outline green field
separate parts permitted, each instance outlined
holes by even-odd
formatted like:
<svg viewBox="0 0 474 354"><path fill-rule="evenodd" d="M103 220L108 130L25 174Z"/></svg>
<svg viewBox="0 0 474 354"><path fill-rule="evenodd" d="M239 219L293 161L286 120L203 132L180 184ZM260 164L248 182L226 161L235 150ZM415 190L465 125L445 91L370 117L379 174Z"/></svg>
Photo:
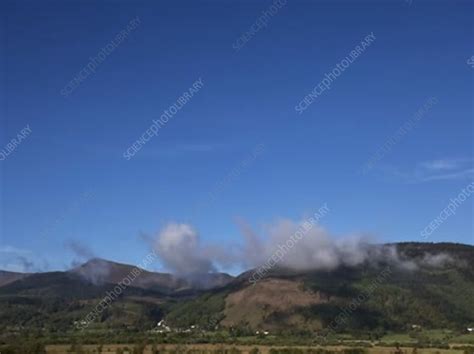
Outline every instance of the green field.
<svg viewBox="0 0 474 354"><path fill-rule="evenodd" d="M414 349L410 347L400 347L399 350L394 347L378 347L364 348L337 346L318 347L298 346L287 347L283 346L234 346L214 344L196 344L194 345L159 345L155 347L149 346L139 348L132 345L105 345L100 348L95 345L86 345L82 347L81 352L76 351L73 353L137 353L148 354L163 353L170 354L183 353L202 354L206 353L225 354L256 354L260 353L265 354L308 354L312 353L319 354L380 354L404 353L433 354L462 354L466 352L462 349L438 349L434 348L422 349ZM64 354L71 353L71 346L65 345L53 345L47 347L47 354Z"/></svg>
<svg viewBox="0 0 474 354"><path fill-rule="evenodd" d="M389 333L376 340L357 338L349 334L345 334L330 338L326 343L316 342L316 337L280 336L276 335L260 336L232 336L215 333L209 336L200 336L196 334L188 334L152 335L144 333L121 333L91 332L82 336L52 336L37 340L36 335L22 337L21 342L18 338L10 341L10 345L0 345L0 354L20 353L25 354L62 354L70 353L83 354L88 353L149 354L164 353L175 354L179 353L202 354L206 353L225 354L238 354L243 353L256 354L260 353L277 354L337 354L436 354L474 354L474 334L462 334L449 330L439 330L423 330L407 333Z"/></svg>

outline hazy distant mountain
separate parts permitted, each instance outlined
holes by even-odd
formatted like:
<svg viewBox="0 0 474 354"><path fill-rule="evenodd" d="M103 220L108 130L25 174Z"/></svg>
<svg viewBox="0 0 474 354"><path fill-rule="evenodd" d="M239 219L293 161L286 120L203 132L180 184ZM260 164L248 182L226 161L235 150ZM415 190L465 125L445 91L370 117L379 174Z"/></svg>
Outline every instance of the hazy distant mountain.
<svg viewBox="0 0 474 354"><path fill-rule="evenodd" d="M143 269L139 269L140 275L134 279L131 286L141 288L169 292L191 289L209 289L225 285L231 281L233 277L224 273L210 273L191 276L193 277L180 277L167 273L151 272ZM85 279L95 284L112 283L118 283L131 274L135 266L95 258L69 271L81 276Z"/></svg>
<svg viewBox="0 0 474 354"><path fill-rule="evenodd" d="M80 287L87 287L100 289L105 287L109 287L122 281L128 276L133 279L129 287L155 291L170 294L176 292L188 290L209 289L226 285L234 278L226 273L212 273L186 278L177 276L167 273L152 272L130 265L119 263L97 258L90 260L83 264L65 272L49 272L28 274L0 271L0 293L20 291L21 292L26 291L30 293L36 290L58 287L59 292L64 291L60 288L67 285L70 288L74 284ZM135 268L139 271L139 276L134 276Z"/></svg>
<svg viewBox="0 0 474 354"><path fill-rule="evenodd" d="M105 283L116 284L123 280L126 276L133 276L132 271L135 267L131 265L123 264L96 258L89 261L69 271L80 276L94 284L101 285ZM168 273L156 273L140 269L140 275L135 278L130 286L146 289L152 289L166 292L173 291L187 287L187 283L183 280L179 279Z"/></svg>

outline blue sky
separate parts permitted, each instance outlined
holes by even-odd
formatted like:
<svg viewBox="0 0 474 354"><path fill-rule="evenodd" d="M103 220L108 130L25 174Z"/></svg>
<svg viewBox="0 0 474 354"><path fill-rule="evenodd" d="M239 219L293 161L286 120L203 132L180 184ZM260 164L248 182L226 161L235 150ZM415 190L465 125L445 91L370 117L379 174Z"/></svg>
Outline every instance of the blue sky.
<svg viewBox="0 0 474 354"><path fill-rule="evenodd" d="M66 245L74 239L99 257L136 264L150 251L142 235L153 236L170 221L193 225L204 242L228 246L241 238L236 221L240 217L256 229L281 218L299 220L326 203L332 211L319 222L337 237L364 232L383 242L421 240L420 231L473 180L473 64L473 1L288 1L237 51L232 45L272 6L272 1L224 1L2 1L1 22L2 65L0 146L5 156L7 145L27 126L32 130L0 163L1 201L0 268L23 270L30 262L35 269L65 269L76 256ZM472 195L427 240L474 243ZM294 107L371 32L377 39L300 115ZM123 153L200 77L205 85L129 160L123 159ZM139 24L67 98L59 92L138 15ZM358 173L371 156L433 96L438 102L366 173ZM253 152L257 146L264 147L257 157ZM235 167L239 169L237 177L229 177Z"/></svg>

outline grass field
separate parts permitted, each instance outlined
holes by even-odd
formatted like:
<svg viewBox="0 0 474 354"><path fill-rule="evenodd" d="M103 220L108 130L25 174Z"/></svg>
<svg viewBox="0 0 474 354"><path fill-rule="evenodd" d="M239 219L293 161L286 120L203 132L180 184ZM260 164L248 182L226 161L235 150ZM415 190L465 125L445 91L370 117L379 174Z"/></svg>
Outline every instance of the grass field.
<svg viewBox="0 0 474 354"><path fill-rule="evenodd" d="M260 354L401 354L474 354L474 334L465 334L451 330L439 329L437 330L423 330L407 333L388 333L377 340L359 337L348 334L342 334L329 338L326 342L318 341L311 337L298 337L277 335L232 337L219 335L209 336L200 333L177 335L135 334L110 332L110 336L101 335L96 337L91 333L80 336L53 336L40 339L26 335L15 339L10 338L10 344L0 344L0 354L12 354L21 353L36 354L40 353L57 354L69 353L82 354L102 353L119 354L202 354L206 353L217 354ZM82 343L75 345L71 343Z"/></svg>
<svg viewBox="0 0 474 354"><path fill-rule="evenodd" d="M162 353L218 353L226 353L233 354L239 352L243 354L257 353L256 348L258 349L258 353L267 354L272 348L276 349L289 348L306 350L312 348L322 348L320 347L308 347L298 346L292 347L270 346L239 346L211 344L175 345L160 345L156 348ZM123 354L127 353L132 354L134 345L104 345L100 353L114 353L122 351ZM463 354L464 350L448 349L418 349L417 354ZM49 345L47 348L47 354L65 354L69 353L70 345ZM395 347L373 347L371 348L366 348L368 354L389 354L396 353ZM99 353L97 345L83 345L84 353ZM349 349L348 347L338 346L328 346L323 349L332 350L336 353L341 352L342 349ZM413 354L413 348L401 347L402 353ZM147 346L143 353L146 354L152 354L152 350L151 346Z"/></svg>

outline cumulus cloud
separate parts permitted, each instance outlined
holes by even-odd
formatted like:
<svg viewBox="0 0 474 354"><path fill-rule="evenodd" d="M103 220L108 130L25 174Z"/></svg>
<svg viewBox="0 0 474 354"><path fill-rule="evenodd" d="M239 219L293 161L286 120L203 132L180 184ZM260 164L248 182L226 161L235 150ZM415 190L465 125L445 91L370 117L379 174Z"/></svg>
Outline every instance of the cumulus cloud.
<svg viewBox="0 0 474 354"><path fill-rule="evenodd" d="M259 255L252 266L258 266L264 263L273 257L279 260L277 265L297 270L326 269L334 269L341 265L349 265L351 266L360 264L366 260L370 249L369 244L369 237L362 235L353 235L342 238L336 238L320 225L306 226L304 221L300 222L296 222L286 219L284 219L265 227L263 237L257 238L247 248L255 247L260 250Z"/></svg>
<svg viewBox="0 0 474 354"><path fill-rule="evenodd" d="M330 233L317 223L311 224L306 220L298 222L287 219L282 219L263 227L260 235L253 231L251 227L242 220L236 220L242 236L241 242L231 246L224 247L214 244L203 243L195 229L187 224L171 223L162 229L152 243L156 252L167 269L179 274L199 274L213 272L217 269L228 269L232 267L239 267L244 269L261 267L268 264L271 269L275 266L297 270L332 270L342 266L356 266L364 264L375 264L387 263L406 270L412 270L422 267L441 267L450 263L451 257L444 254L427 254L418 259L409 258L398 252L395 245L387 245L377 244L373 238L365 234L356 234L339 237Z"/></svg>
<svg viewBox="0 0 474 354"><path fill-rule="evenodd" d="M157 236L153 242L153 247L166 268L177 273L183 274L212 272L219 268L240 267L244 269L258 267L283 250L283 256L278 259L278 266L299 270L322 269L334 269L341 265L355 266L367 261L374 253L374 247L370 242L370 238L365 235L352 235L342 238L336 237L317 224L309 225L307 221L296 222L284 219L264 227L263 234L259 236L251 227L242 220L237 221L243 240L235 245L224 248L214 244L203 244L194 228L187 224L169 223ZM299 240L294 239L294 235L300 235Z"/></svg>
<svg viewBox="0 0 474 354"><path fill-rule="evenodd" d="M174 272L183 274L200 273L206 273L215 271L211 255L205 250L200 242L199 235L190 225L184 224L171 223L166 226L158 235L153 245L156 252L166 267Z"/></svg>
<svg viewBox="0 0 474 354"><path fill-rule="evenodd" d="M331 233L323 227L317 224L309 226L307 221L294 222L285 218L266 227L261 238L253 238L253 243L245 246L249 248L256 247L259 251L259 256L255 258L251 264L245 264L249 266L262 268L262 265L278 266L295 270L332 270L342 266L352 267L364 264L370 264L374 266L386 264L405 270L414 270L423 265L441 266L445 264L441 261L446 259L444 255L428 255L421 260L416 261L399 254L396 245L378 244L373 236L363 233L338 236Z"/></svg>

